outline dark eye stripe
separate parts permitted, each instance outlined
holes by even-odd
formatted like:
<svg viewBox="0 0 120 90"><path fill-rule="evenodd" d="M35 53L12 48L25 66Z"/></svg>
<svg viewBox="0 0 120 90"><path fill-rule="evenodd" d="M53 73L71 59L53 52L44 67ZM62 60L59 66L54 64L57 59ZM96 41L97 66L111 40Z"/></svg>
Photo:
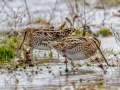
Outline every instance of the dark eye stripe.
<svg viewBox="0 0 120 90"><path fill-rule="evenodd" d="M93 38L94 43L99 45L99 47L101 43L100 40L96 39L98 38Z"/></svg>

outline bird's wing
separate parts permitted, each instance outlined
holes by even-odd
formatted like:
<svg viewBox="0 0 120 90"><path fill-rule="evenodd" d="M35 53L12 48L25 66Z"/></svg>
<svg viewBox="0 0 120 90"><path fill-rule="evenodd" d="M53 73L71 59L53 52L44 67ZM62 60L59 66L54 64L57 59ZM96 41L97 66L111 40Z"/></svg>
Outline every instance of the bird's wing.
<svg viewBox="0 0 120 90"><path fill-rule="evenodd" d="M81 37L77 38L72 38L64 39L63 41L59 41L55 43L53 43L55 47L56 46L56 47L60 48L63 47L61 48L66 48L71 49L76 46L80 44L81 45L83 43L87 42L87 39L82 37L80 38ZM55 44L56 44L56 45L55 45Z"/></svg>

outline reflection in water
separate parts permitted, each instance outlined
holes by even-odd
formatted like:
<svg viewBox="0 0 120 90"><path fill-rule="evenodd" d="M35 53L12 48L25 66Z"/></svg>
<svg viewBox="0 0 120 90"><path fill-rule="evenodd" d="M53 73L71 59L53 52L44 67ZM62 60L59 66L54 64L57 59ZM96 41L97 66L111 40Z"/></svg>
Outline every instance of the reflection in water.
<svg viewBox="0 0 120 90"><path fill-rule="evenodd" d="M120 78L120 73L113 71L114 70L116 70L116 68L112 68L112 70L111 72L111 69L107 69L108 72L105 74L104 74L101 69L101 72L95 72L91 74L88 72L88 68L86 67L87 68L86 73L82 74L81 73L76 75L74 75L71 71L71 74L67 75L62 71L62 76L59 75L61 74L54 74L56 75L55 77L50 73L49 74L46 68L45 70L45 66L42 72L43 73L34 74L36 73L31 72L31 70L35 70L33 68L25 71L26 72L20 72L11 73L3 74L4 76L4 79L3 79L5 82L5 78L7 82L6 85L2 85L0 86L0 90L87 90L86 88L94 89L95 88L106 88L106 90L118 90L110 87L119 87L120 81L119 76ZM54 72L53 68L52 69L53 73L60 73L58 72ZM56 68L55 65L52 65L52 67L53 67ZM80 71L84 70L85 72L85 69L80 69ZM0 83L3 83L3 81L0 81ZM0 77L3 77L3 76L0 75ZM57 67L60 65L56 65ZM89 70L90 71L91 71L90 67Z"/></svg>
<svg viewBox="0 0 120 90"><path fill-rule="evenodd" d="M117 68L112 68L112 72L110 67L109 69L108 67L106 75L104 74L102 70L96 69L99 67L93 67L91 71L90 67L84 67L86 68L79 67L82 69L78 69L75 74L72 71L69 76L65 74L64 71L65 66L62 64L55 64L57 63L50 65L51 69L46 68L46 66L48 67L48 65L45 66L46 65L40 66L36 71L36 68L28 69L20 71L15 71L12 73L4 73L0 74L0 90L78 90L83 89L81 90L86 90L86 88L92 89L97 88L104 87L102 86L109 88L105 90L115 90L116 87L120 88L120 72L119 67ZM12 23L14 27L15 23L12 22L15 21L15 17L13 17L19 13L23 13L22 16L22 17L18 18L21 20L22 19L22 23L18 23L18 26L22 24L22 25L26 25L26 23L24 24L25 21L27 21L27 17L23 15L26 15L26 11L24 5L23 0L11 0L13 1L8 1L7 4L12 8L5 7L0 14L1 18L2 17L0 23L0 29L4 30L5 29L13 28L12 25ZM41 17L47 19L45 20L49 20L49 18L48 18L53 8L56 0L40 0L42 1L34 0L29 0L28 4L31 16L33 17L31 18ZM64 4L63 0L58 0L58 3L56 7L57 7L55 11L54 17L52 21L53 24L58 24L62 22L62 19L64 19L69 16L68 8L67 8L65 2ZM104 11L102 10L98 10L100 11L97 11L94 17L90 20L91 24L101 24L101 23L103 19ZM104 39L102 44L103 44L104 47L109 47L114 46L118 51L119 47L117 45L116 47L115 41L113 37L109 37ZM113 15L112 14L114 11L115 13L118 8L110 8L105 10L106 13L106 17L108 18ZM119 22L120 18L110 18L112 19L106 21L107 24L110 24L112 21L118 28L119 26ZM0 1L0 5L4 6L4 3ZM7 22L8 27L6 27L3 25ZM88 16L94 13L95 12L90 12L90 14L86 16ZM1 21L3 21L5 18L5 23ZM109 42L105 43L107 42L105 41L111 41ZM12 18L11 20L11 16L12 14ZM37 52L36 55L37 56L38 56ZM71 65L69 68L71 69ZM34 72L37 71L37 73ZM49 72L52 71L51 73ZM62 72L61 74L59 73ZM0 8L1 10L1 6ZM7 21L6 19L7 17Z"/></svg>

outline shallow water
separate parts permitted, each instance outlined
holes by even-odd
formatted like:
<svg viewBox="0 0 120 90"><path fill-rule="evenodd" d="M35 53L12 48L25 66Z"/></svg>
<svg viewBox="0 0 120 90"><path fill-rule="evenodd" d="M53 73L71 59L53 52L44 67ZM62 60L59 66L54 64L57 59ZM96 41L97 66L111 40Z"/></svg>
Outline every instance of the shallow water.
<svg viewBox="0 0 120 90"><path fill-rule="evenodd" d="M6 70L0 70L0 90L75 90L76 87L76 89L79 87L83 87L90 84L94 83L98 81L99 83L101 80L105 80L105 82L103 82L103 86L107 88L107 90L120 90L120 85L119 87L120 81L120 70L119 66L115 67L108 67L104 66L104 67L107 72L105 74L103 70L96 65L92 66L88 66L84 65L87 62L89 63L89 60L80 61L81 65L82 63L83 65L82 67L77 67L73 70L75 70L75 72L72 71L70 63L68 67L71 72L69 72L69 75L66 75L65 71L65 66L63 62L64 60L64 58L60 56L59 60L61 61L58 63L51 63L40 65L37 67L30 68L24 69L23 68L19 69L18 70L11 73ZM113 47L112 43L114 43L114 50L116 51L120 51L117 49L119 49L118 45L115 42L114 37L107 37L101 39L102 45L101 47L104 49L107 45L107 48L109 48ZM54 55L53 53L55 60L57 57L57 55L55 51L53 50ZM42 56L42 52L40 50L39 52ZM107 39L108 43L103 43L106 42ZM37 50L33 51L36 52L37 52ZM47 54L47 51L46 52Z"/></svg>
<svg viewBox="0 0 120 90"><path fill-rule="evenodd" d="M59 60L61 60L59 64L53 63L48 64L41 66L39 66L37 70L36 68L37 67L25 69L27 70L22 69L22 71L18 71L11 73L9 73L5 70L0 70L0 90L74 90L79 86L85 86L96 81L100 81L101 79L105 80L109 80L104 83L105 88L106 87L110 89L107 90L117 90L115 89L120 90L120 85L119 87L120 81L120 68L118 67L112 67L106 68L107 72L107 73L104 74L102 69L101 68L94 66L88 67L84 66L82 67L78 67L76 73L71 72L69 76L66 76L65 71L64 73L65 67L65 66L63 62L64 58L60 56ZM45 20L49 20L50 13L52 13L52 9L54 8L55 2L57 0L45 0L47 1L41 0L42 1L34 0L29 0L29 2L27 1L31 18L36 18L41 17L47 19ZM69 16L69 14L68 10L69 10L66 5L62 0L60 1L58 0L59 3L57 3L54 17L51 22L52 22L52 24L57 26L58 25L65 20L65 17ZM1 18L2 17L1 21L5 19L6 19L7 16L4 11L6 11L10 16L14 16L12 10L17 13L18 9L19 6L20 8L20 13L24 11L25 9L24 1L22 0L10 0L6 3L13 9L11 9L6 6L2 11L0 14ZM112 14L117 12L118 9L119 11L119 7L114 7L110 8L106 8L105 12L106 14L106 19L105 23L109 26L112 22L114 26L114 27L119 30L120 23L119 25L120 18L119 17L115 17L109 18L114 15ZM101 42L101 48L105 49L106 48L114 48L115 52L120 50L120 48L116 42L114 37L107 37L105 38L100 38ZM104 11L102 10L98 10L95 15L95 16L90 19L90 24L100 26L104 18ZM0 30L15 29L14 23L12 26L6 27L8 21L10 21L11 22L15 20L8 17L8 20L5 21L0 24ZM22 15L22 28L26 28L26 21L28 20L28 16L23 17ZM95 9L86 16L88 17L93 14L96 9ZM33 51L36 52L36 56L38 56L38 54L43 54L36 50ZM54 58L57 59L57 55L55 51L53 49L54 53ZM94 32L98 29L95 27L91 27ZM85 60L87 61L79 61L83 63L85 62L89 62L89 60ZM1 5L5 4L1 1L0 0L0 5ZM69 70L71 70L71 66L69 64ZM46 68L46 66L52 67L50 68ZM87 9L91 8L93 7L88 7ZM49 71L53 71L50 74ZM0 10L1 10L1 6L0 6ZM36 75L36 71L38 72ZM62 72L62 76L61 74L60 72ZM35 27L34 24L33 27Z"/></svg>
<svg viewBox="0 0 120 90"><path fill-rule="evenodd" d="M102 80L106 80L108 82L104 83L104 87L109 88L114 88L112 87L120 88L119 86L120 80L118 79L120 75L120 73L115 73L118 71L116 70L114 71L115 68L111 69L108 69L108 70L107 74L103 74L103 72L100 68L94 67L83 67L79 68L79 70L81 73L75 75L73 74L66 76L66 75L64 72L61 77L59 73L59 72L59 65L50 66L52 67L52 73L56 74L54 75L53 75L46 70L45 72L45 66L42 72L41 70L38 74L31 73L31 71L25 71L30 74L26 74L23 72L17 72L10 74L1 74L0 77L1 77L0 84L1 82L0 89L3 90L25 90L23 89L30 90L67 90L65 89L69 88L69 90L75 90L75 87L88 85L89 84L93 84L91 83L99 81L98 82ZM60 65L60 67L64 67L64 65ZM15 81L16 79L20 81L19 82ZM113 89L107 89L110 90L115 90ZM117 90L119 90L118 88Z"/></svg>

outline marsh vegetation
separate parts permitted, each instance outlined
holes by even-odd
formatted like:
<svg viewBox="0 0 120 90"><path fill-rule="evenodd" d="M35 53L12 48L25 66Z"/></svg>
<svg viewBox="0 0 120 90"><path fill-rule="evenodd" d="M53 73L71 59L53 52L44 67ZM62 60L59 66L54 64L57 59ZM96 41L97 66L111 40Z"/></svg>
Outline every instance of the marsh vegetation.
<svg viewBox="0 0 120 90"><path fill-rule="evenodd" d="M120 49L119 42L120 44L119 19L120 21L119 12L120 12L119 8L120 0L94 0L92 3L88 0L63 0L59 1L59 0L43 1L33 0L35 1L29 0L0 0L0 16L3 17L0 21L0 76L1 80L0 81L1 85L0 89L3 90L62 90L119 90L120 88L119 84L120 84L120 53ZM71 35L77 36L96 37L100 39L101 43L101 49L105 58L106 58L110 65L110 66L105 65L104 59L98 51L95 56L89 58L89 59L79 61L74 61L75 65L73 66L69 60L68 63L68 67L70 71L67 75L64 70L65 68L64 62L64 58L55 51L54 49L50 50L35 50L37 49L30 50L29 43L28 39L25 40L23 45L21 49L19 50L20 45L23 39L26 28L53 28L63 30L66 28L75 28L76 32ZM84 27L87 26L87 28Z"/></svg>

